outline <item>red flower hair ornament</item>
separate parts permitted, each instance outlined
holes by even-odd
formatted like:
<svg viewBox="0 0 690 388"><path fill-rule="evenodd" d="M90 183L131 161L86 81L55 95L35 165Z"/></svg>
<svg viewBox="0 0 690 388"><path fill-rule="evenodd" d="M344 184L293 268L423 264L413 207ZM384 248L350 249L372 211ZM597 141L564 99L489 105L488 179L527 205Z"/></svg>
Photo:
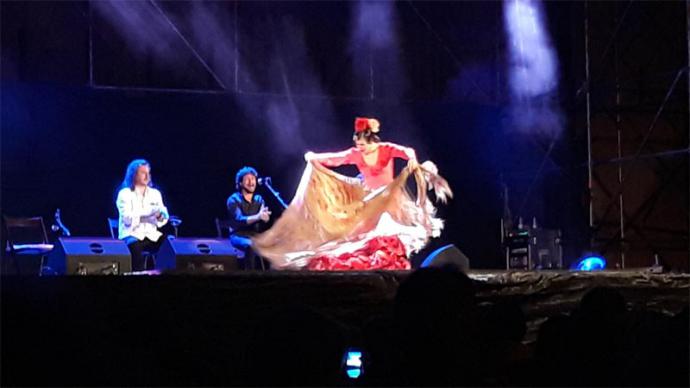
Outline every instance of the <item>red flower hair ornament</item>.
<svg viewBox="0 0 690 388"><path fill-rule="evenodd" d="M378 133L380 129L380 122L376 119L372 118L360 117L356 117L354 125L355 131L356 133L362 132L368 129L374 133Z"/></svg>

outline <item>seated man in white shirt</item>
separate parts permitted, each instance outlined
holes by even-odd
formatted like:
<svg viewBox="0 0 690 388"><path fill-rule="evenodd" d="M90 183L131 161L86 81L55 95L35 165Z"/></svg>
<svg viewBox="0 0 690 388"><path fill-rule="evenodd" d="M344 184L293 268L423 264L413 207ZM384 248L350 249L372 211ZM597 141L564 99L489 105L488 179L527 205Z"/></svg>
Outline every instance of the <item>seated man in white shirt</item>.
<svg viewBox="0 0 690 388"><path fill-rule="evenodd" d="M169 214L163 202L160 191L152 187L152 182L150 172L150 165L146 160L136 159L129 164L120 190L117 197L116 204L119 214L119 239L124 240L129 248L132 256L132 271L138 271L145 270L145 263L142 251L147 251L153 253L157 252L164 240L163 235L158 229L167 223Z"/></svg>

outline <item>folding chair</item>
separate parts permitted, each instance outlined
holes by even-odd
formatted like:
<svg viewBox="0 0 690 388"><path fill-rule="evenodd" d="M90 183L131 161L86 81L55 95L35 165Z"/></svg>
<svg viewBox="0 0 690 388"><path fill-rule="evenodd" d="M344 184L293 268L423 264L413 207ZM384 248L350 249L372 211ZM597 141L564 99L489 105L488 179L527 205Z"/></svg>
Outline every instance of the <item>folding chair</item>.
<svg viewBox="0 0 690 388"><path fill-rule="evenodd" d="M45 262L46 257L53 249L53 244L49 244L46 231L42 217L9 217L3 215L6 234L5 235L5 252L13 259L16 273L22 274L20 261L25 262L22 258L35 257L40 257L39 267L35 274L41 275Z"/></svg>

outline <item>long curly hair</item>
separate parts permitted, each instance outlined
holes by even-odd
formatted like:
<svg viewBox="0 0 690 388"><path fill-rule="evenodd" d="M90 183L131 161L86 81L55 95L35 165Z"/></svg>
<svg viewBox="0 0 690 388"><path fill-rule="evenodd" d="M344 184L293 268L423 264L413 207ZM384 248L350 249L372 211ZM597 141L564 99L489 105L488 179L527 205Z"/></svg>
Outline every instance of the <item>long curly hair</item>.
<svg viewBox="0 0 690 388"><path fill-rule="evenodd" d="M137 173L138 168L142 166L149 166L150 169L150 163L144 159L136 159L129 163L127 167L123 181L119 189L129 188L130 190L134 190L134 180ZM150 174L148 186L153 188L153 181Z"/></svg>

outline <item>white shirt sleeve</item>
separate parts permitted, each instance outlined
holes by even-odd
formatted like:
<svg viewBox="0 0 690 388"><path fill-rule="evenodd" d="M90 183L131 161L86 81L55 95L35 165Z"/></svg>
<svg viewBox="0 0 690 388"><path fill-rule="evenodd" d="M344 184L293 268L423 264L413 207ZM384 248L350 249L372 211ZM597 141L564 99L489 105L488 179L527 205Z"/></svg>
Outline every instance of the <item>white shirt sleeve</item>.
<svg viewBox="0 0 690 388"><path fill-rule="evenodd" d="M133 191L125 188L119 191L116 202L116 205L123 224L126 226L133 228L140 223L140 214L135 214L133 202L135 196Z"/></svg>
<svg viewBox="0 0 690 388"><path fill-rule="evenodd" d="M169 214L166 206L164 205L160 191L156 190L155 191L156 201L158 208L162 215L162 220L160 221L156 219L156 223L157 227L161 227L165 225L168 221L169 217Z"/></svg>

